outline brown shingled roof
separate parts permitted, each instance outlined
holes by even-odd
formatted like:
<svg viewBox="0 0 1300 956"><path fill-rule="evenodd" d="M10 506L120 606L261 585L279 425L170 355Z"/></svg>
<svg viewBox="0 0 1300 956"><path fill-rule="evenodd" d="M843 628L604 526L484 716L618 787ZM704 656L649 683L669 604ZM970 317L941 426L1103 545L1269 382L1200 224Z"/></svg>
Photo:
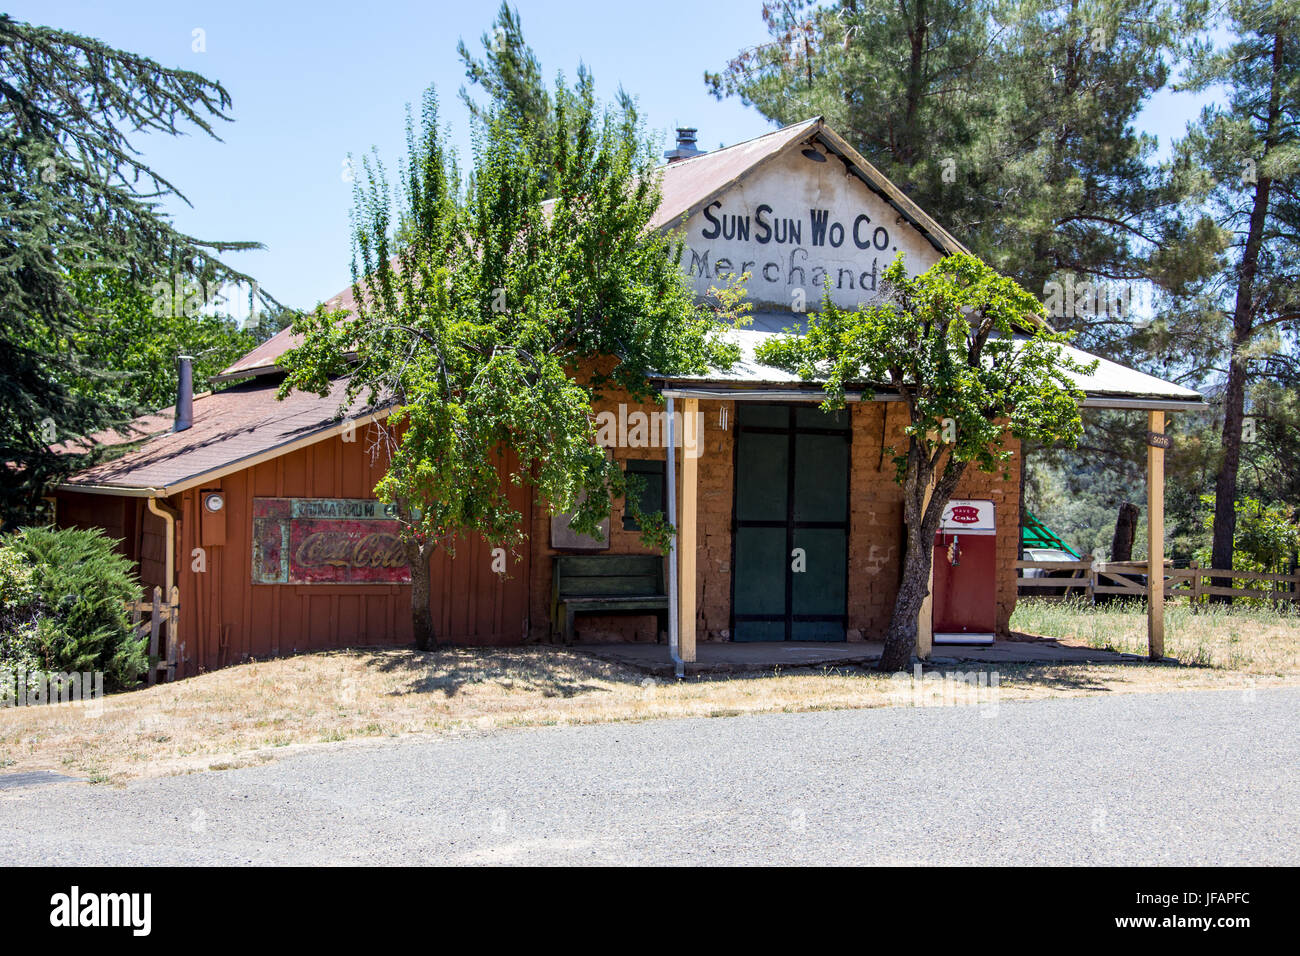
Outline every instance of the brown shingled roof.
<svg viewBox="0 0 1300 956"><path fill-rule="evenodd" d="M212 379L213 384L266 374L277 370L276 361L284 353L302 344L302 337L293 333L290 328L286 327L247 353ZM329 311L344 310L351 312L356 307L351 285L325 302L324 307Z"/></svg>
<svg viewBox="0 0 1300 956"><path fill-rule="evenodd" d="M329 436L343 426L339 414L347 380L340 378L325 397L295 391L281 401L275 400L276 383L254 380L211 395L195 403L193 427L181 432L163 432L128 454L77 473L59 487L65 489L125 494L155 492L165 496L246 466L271 454L281 454ZM152 427L160 416L148 416L140 421L140 428Z"/></svg>
<svg viewBox="0 0 1300 956"><path fill-rule="evenodd" d="M60 454L83 454L97 447L113 447L131 444L168 430L172 427L174 420L174 406L156 412L137 417L120 430L111 428L79 438L68 440L49 446L51 451ZM196 402L212 393L193 396Z"/></svg>

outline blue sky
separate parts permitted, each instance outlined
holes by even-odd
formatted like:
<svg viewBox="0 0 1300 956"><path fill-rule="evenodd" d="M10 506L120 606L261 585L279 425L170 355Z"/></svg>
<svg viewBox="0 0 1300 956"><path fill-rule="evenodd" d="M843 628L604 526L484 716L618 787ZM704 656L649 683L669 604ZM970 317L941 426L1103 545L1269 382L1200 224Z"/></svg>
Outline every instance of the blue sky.
<svg viewBox="0 0 1300 956"><path fill-rule="evenodd" d="M232 95L234 122L220 127L221 143L196 134L180 138L152 137L138 142L147 161L181 188L194 206L169 205L180 228L204 238L261 241L267 249L228 257L287 305L307 308L341 290L349 281L348 213L352 187L342 177L344 159L375 146L392 169L401 155L405 109L431 82L439 89L444 117L467 153L468 120L456 94L465 79L455 48L461 37L477 52L480 38L495 16L499 0L468 0L458 3L339 2L284 3L90 2L10 2L4 6L14 18L77 32L220 81ZM593 70L601 97L610 98L620 83L637 97L651 130L666 136L678 125L698 126L705 150L747 139L773 128L763 117L734 99L718 102L705 91L701 72L720 68L737 50L766 39L758 0L659 0L651 5L572 0L518 0L523 30L549 75L562 68L570 77L581 60ZM1142 126L1166 146L1200 107L1197 98L1165 92L1142 115ZM204 30L205 52L193 51L195 29Z"/></svg>

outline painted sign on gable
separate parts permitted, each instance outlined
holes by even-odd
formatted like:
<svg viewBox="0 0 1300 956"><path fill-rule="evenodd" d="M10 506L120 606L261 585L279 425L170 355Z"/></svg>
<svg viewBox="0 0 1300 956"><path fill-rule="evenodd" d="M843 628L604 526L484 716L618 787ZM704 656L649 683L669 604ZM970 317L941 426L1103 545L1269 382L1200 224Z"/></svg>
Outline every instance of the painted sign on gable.
<svg viewBox="0 0 1300 956"><path fill-rule="evenodd" d="M926 270L942 257L929 240L867 186L836 157L817 164L796 151L778 159L705 205L688 220L682 262L697 294L704 297L711 286L722 286L728 274L751 273L745 289L756 309L804 312L819 310L826 285L830 285L832 301L843 308L856 308L879 297L881 273L901 251L910 274Z"/></svg>
<svg viewBox="0 0 1300 956"><path fill-rule="evenodd" d="M410 576L399 538L399 525L383 502L369 499L255 498L253 504L252 583L339 584L409 583Z"/></svg>

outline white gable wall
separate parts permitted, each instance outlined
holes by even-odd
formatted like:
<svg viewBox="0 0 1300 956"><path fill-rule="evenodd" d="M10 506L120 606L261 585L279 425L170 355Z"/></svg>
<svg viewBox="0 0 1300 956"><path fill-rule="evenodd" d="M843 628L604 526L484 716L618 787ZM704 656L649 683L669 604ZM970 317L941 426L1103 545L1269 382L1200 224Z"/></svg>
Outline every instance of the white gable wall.
<svg viewBox="0 0 1300 956"><path fill-rule="evenodd" d="M879 295L879 275L901 250L910 274L922 272L939 260L942 253L833 155L824 164L807 159L795 148L739 182L688 219L682 263L699 297L705 296L711 286L724 284L727 273L752 273L745 287L756 311L817 311L821 306L825 279L830 280L832 299L839 307L855 308Z"/></svg>

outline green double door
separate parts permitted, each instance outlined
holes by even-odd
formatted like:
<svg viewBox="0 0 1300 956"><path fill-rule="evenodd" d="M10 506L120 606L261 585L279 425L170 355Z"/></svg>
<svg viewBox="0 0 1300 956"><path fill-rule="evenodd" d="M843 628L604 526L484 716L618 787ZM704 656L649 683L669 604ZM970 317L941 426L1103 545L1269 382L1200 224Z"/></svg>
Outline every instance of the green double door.
<svg viewBox="0 0 1300 956"><path fill-rule="evenodd" d="M732 634L735 641L845 641L850 447L849 410L826 414L813 405L773 405L737 402L732 581Z"/></svg>

